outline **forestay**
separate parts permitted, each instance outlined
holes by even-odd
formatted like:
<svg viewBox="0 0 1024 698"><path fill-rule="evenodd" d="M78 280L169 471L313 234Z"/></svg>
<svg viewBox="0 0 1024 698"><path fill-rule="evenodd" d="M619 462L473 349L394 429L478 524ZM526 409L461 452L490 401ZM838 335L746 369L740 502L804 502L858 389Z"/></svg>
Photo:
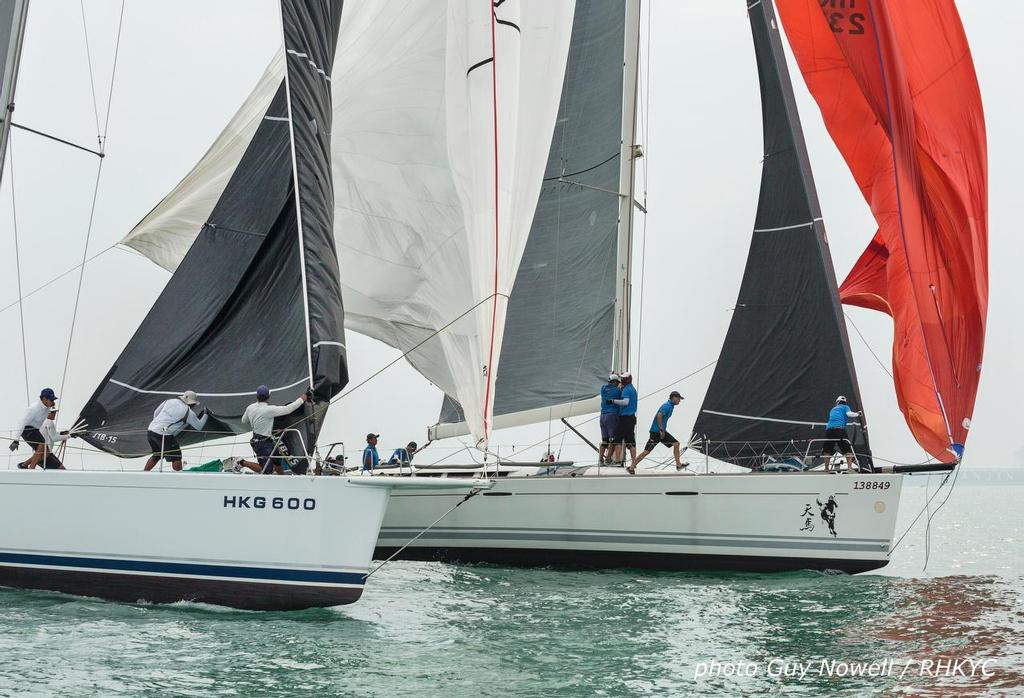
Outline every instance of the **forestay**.
<svg viewBox="0 0 1024 698"><path fill-rule="evenodd" d="M340 284L333 235L333 207L329 152L332 113L329 78L342 1L281 0L283 32L287 52L288 88L280 84L215 204L161 295L82 412L87 442L123 457L147 453L146 427L157 403L189 389L196 390L212 415L203 433L185 432L181 439L184 444L245 431L239 420L257 385L266 382L282 400L290 400L310 387L319 401L327 401L347 383ZM316 436L316 420L301 412L280 419L285 423L302 424L306 448Z"/></svg>
<svg viewBox="0 0 1024 698"><path fill-rule="evenodd" d="M694 427L694 440L705 443L710 456L747 466L759 464L768 456L820 453L828 412L838 394L846 395L854 409L860 409L861 401L830 253L777 24L770 0L749 4L748 14L753 36L761 92L764 145L761 186L751 245L736 306L710 386ZM851 436L862 464L871 462L865 434L860 428Z"/></svg>

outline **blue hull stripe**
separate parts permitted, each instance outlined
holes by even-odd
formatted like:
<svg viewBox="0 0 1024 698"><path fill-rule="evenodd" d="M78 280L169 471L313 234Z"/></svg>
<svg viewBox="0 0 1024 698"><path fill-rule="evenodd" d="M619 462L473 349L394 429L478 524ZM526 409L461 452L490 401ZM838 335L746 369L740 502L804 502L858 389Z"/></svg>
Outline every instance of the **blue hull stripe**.
<svg viewBox="0 0 1024 698"><path fill-rule="evenodd" d="M255 579L282 582L307 582L331 584L364 585L365 575L359 573L217 565L121 559L113 559L0 552L0 564L66 567L117 572L136 572L190 576L224 577L250 580Z"/></svg>

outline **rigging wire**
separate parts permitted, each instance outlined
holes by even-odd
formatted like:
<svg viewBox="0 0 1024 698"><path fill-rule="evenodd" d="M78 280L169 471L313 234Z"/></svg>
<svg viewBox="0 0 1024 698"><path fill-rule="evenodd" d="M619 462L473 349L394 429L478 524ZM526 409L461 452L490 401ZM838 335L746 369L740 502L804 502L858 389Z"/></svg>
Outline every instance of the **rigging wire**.
<svg viewBox="0 0 1024 698"><path fill-rule="evenodd" d="M122 0L115 43L106 113L102 129L100 132L98 106L96 110L97 136L101 155L97 168L81 263L79 267L79 274L67 344L65 360L60 385L60 391L63 395L67 375L81 295L85 267L95 216L98 193L102 175L107 136L109 125L122 32L125 6L125 0ZM84 0L82 0L83 29L85 33L87 54L90 54L88 43L88 32L85 20ZM93 86L94 107L96 102L91 55L88 55L90 81Z"/></svg>
<svg viewBox="0 0 1024 698"><path fill-rule="evenodd" d="M891 379L894 379L893 374L876 353L866 339L855 323L850 315L844 311L844 316L856 332L865 346L885 373L888 374Z"/></svg>
<svg viewBox="0 0 1024 698"><path fill-rule="evenodd" d="M19 299L17 303L19 310L21 341L26 398L26 403L31 402L31 393L29 385L29 378L27 360L27 343L25 327L24 308L22 289L22 280L18 231L15 185L15 165L13 149L13 133L8 140L8 158L10 165L10 178L12 222L15 253L17 286Z"/></svg>

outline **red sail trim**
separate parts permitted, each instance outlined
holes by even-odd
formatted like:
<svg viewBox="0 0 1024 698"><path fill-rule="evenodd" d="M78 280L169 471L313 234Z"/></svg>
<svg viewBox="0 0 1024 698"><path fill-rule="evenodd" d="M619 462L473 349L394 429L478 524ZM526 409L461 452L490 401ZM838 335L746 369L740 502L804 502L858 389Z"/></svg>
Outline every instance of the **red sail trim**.
<svg viewBox="0 0 1024 698"><path fill-rule="evenodd" d="M898 401L914 437L932 455L948 463L963 446L975 400L983 351L988 299L987 238L987 154L983 108L968 44L953 0L835 0L776 0L798 64L833 139L845 159L878 224L877 233L840 288L843 302L886 312L894 319L893 367Z"/></svg>

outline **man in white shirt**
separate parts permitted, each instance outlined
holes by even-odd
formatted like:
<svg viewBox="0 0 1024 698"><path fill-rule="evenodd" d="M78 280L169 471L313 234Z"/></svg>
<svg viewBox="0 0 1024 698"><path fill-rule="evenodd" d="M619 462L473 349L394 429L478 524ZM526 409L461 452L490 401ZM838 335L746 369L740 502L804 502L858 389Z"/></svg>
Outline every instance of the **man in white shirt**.
<svg viewBox="0 0 1024 698"><path fill-rule="evenodd" d="M54 452L57 444L67 441L70 436L68 433L60 433L57 428L55 421L58 411L58 407L54 406L49 408L48 415L40 427L40 431L44 440L44 455L41 466L45 469L65 469L62 463Z"/></svg>
<svg viewBox="0 0 1024 698"><path fill-rule="evenodd" d="M275 417L291 414L309 399L306 393L287 405L278 406L269 404L270 390L266 385L260 385L256 391L256 401L247 407L241 418L242 425L251 429L254 434L250 442L257 459L256 463L243 460L240 464L256 472L266 474L272 473L283 474L284 471L279 459L273 459L276 442L272 435Z"/></svg>
<svg viewBox="0 0 1024 698"><path fill-rule="evenodd" d="M149 425L147 436L152 454L145 466L146 471L151 471L162 458L171 462L173 470L178 471L182 470L182 453L177 437L188 425L196 430L202 430L209 418L204 408L199 415L195 415L194 408L198 403L198 395L189 389L180 396L165 401L156 408L153 419Z"/></svg>
<svg viewBox="0 0 1024 698"><path fill-rule="evenodd" d="M39 401L28 407L21 420L14 430L15 438L11 443L9 448L12 452L17 450L19 446L19 439L24 440L34 452L27 461L18 464L18 469L33 468L43 459L44 449L44 441L40 428L47 417L48 410L56 404L57 397L51 388L45 388L40 393Z"/></svg>

